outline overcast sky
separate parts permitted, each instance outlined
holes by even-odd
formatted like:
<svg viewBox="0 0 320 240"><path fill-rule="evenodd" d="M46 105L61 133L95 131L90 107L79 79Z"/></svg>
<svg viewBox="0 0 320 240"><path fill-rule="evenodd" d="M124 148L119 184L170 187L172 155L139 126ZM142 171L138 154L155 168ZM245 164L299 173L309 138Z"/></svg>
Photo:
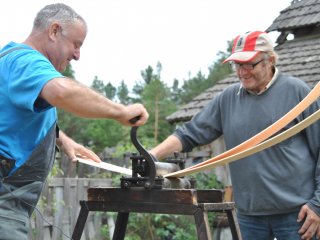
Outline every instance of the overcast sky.
<svg viewBox="0 0 320 240"><path fill-rule="evenodd" d="M182 80L194 76L200 70L207 76L208 68L213 62L218 52L227 50L227 42L239 34L251 30L264 30L269 27L282 10L289 6L292 0L270 0L266 1L256 0L130 0L95 0L87 1L71 0L59 1L37 0L3 0L1 4L0 25L0 48L10 41L21 42L29 35L35 15L45 5L57 2L62 2L70 6L86 19L89 29L88 35L82 48L80 60L71 62L74 70L76 79L87 85L91 84L95 76L107 83L110 82L117 87L123 79L131 90L136 81L142 81L140 72L150 65L155 69L158 61L162 64L162 70L161 79L171 86L175 78ZM275 39L277 32L270 35Z"/></svg>

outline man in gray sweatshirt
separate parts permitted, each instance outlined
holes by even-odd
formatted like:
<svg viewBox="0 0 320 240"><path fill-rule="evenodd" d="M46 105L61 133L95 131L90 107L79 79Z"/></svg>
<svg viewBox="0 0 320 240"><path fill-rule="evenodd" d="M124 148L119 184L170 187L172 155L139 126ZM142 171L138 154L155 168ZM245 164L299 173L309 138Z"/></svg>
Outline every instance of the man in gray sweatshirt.
<svg viewBox="0 0 320 240"><path fill-rule="evenodd" d="M320 238L320 230L320 120L303 131L288 139L270 148L230 164L231 179L234 191L234 198L237 208L239 225L244 240L267 240L277 238L277 240L294 240ZM194 147L208 144L223 134L227 150L232 148L252 137L278 120L299 103L311 90L304 81L280 72L276 67L277 55L273 48L272 42L266 32L255 31L246 33L235 38L231 56L224 61L232 64L240 82L229 87L207 104L205 108L177 130L163 142L149 152L160 160L176 151L186 152L191 151ZM301 121L320 108L320 100L314 103L282 130L283 131Z"/></svg>

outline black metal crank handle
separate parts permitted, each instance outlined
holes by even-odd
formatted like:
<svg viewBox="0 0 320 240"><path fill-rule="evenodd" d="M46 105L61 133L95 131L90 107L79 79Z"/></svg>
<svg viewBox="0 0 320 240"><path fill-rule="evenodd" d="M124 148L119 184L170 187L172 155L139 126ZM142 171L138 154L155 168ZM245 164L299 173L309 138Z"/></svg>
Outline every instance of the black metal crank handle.
<svg viewBox="0 0 320 240"><path fill-rule="evenodd" d="M144 158L147 162L148 164L149 180L146 184L146 188L152 188L153 185L155 180L156 174L155 160L151 154L143 147L137 138L137 131L138 127L132 127L131 130L130 136L133 144L139 152Z"/></svg>
<svg viewBox="0 0 320 240"><path fill-rule="evenodd" d="M138 115L140 116L137 116L129 120L130 123L133 124L137 122L140 118L142 116Z"/></svg>

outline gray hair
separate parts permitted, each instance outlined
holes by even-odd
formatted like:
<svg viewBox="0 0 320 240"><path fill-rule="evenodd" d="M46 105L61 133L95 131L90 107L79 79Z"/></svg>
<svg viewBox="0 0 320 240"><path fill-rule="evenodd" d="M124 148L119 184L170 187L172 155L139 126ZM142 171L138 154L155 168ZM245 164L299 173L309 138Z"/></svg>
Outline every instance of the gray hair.
<svg viewBox="0 0 320 240"><path fill-rule="evenodd" d="M276 63L277 65L278 59L279 58L277 53L274 51L270 51L265 53L267 57L272 58L273 58L273 64L275 67Z"/></svg>
<svg viewBox="0 0 320 240"><path fill-rule="evenodd" d="M86 29L87 27L85 20L77 13L70 7L66 5L61 3L56 3L58 4L53 4L45 6L44 8L39 11L35 19L34 18L33 28L37 30L42 30L47 29L50 25L51 23L56 22L64 25L67 24L73 23L77 21L81 22L85 25Z"/></svg>

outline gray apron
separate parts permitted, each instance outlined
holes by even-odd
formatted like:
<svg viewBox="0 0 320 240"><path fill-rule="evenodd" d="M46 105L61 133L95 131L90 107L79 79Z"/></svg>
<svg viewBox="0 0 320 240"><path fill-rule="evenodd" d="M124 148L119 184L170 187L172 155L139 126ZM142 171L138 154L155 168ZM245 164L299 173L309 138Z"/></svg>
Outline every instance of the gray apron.
<svg viewBox="0 0 320 240"><path fill-rule="evenodd" d="M10 170L7 165L5 165L6 159L2 158L1 163L2 164L1 168L0 177L1 181L0 186L0 240L23 240L28 238L29 223L29 219L38 201L46 179L53 165L55 156L56 132L57 134L56 123L54 125L42 142L36 147L27 161L10 176L7 175Z"/></svg>

